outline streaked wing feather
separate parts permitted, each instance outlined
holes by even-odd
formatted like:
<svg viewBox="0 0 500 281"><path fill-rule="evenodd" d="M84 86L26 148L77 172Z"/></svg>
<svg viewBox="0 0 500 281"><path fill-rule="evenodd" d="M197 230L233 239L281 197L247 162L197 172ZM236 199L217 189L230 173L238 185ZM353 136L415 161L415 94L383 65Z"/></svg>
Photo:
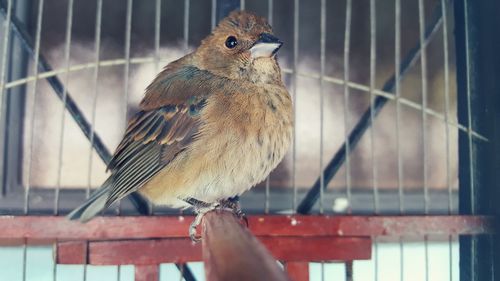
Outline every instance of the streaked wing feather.
<svg viewBox="0 0 500 281"><path fill-rule="evenodd" d="M171 161L190 144L194 136L197 134L199 125L199 118L197 114L193 114L186 105L178 105L176 106L168 105L152 110L139 112L130 122L124 138L118 147L116 152L108 167L112 173L113 185L106 203L106 207L112 204L116 201L135 191L146 182L150 179Z"/></svg>

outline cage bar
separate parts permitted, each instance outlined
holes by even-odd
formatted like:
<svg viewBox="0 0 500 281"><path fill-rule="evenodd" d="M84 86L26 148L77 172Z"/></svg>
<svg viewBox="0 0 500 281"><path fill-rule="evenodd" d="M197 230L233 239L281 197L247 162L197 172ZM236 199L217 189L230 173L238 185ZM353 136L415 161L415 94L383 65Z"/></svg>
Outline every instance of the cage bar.
<svg viewBox="0 0 500 281"><path fill-rule="evenodd" d="M456 81L457 85L458 121L468 129L464 132L460 131L458 136L459 146L459 214L499 214L500 210L496 201L499 196L498 185L500 178L498 171L500 160L498 153L500 130L498 119L500 102L498 92L500 85L496 78L500 70L498 48L499 44L497 28L500 20L495 12L499 10L500 4L495 1L472 1L463 0L454 2L456 63L457 67ZM487 236L460 237L460 277L464 280L486 280L492 277L498 271L499 251L498 234L496 237L495 254L491 255L491 244ZM472 134L473 130L485 135L492 141L486 142L476 139Z"/></svg>

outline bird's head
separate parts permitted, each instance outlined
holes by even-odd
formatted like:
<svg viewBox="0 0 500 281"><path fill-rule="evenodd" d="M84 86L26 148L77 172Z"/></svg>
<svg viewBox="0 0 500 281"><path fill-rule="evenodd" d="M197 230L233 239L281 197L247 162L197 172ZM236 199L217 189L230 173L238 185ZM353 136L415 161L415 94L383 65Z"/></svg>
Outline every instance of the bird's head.
<svg viewBox="0 0 500 281"><path fill-rule="evenodd" d="M283 44L278 38L273 35L272 29L265 19L245 11L232 12L227 18L223 19L208 37L203 40L200 46L195 53L200 67L221 76L231 79L246 79L256 83L260 82L267 83L272 83L274 80L281 81L281 75L279 67L276 60L276 53Z"/></svg>

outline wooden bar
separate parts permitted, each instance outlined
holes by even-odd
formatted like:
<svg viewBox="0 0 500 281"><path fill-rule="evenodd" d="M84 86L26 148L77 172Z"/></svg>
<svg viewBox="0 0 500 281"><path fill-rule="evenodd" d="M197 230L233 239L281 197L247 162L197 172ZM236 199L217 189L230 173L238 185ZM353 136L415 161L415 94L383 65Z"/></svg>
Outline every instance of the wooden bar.
<svg viewBox="0 0 500 281"><path fill-rule="evenodd" d="M365 237L380 236L407 236L412 237L428 235L460 235L489 234L494 233L495 226L493 217L483 216L320 216L314 215L308 216L258 215L249 217L249 227L252 233L257 236L295 236L306 237L329 236ZM67 220L63 217L47 216L0 216L0 244L15 240L31 240L54 241L57 237L58 241L71 240L108 240L131 239L168 238L188 238L188 228L193 219L193 216L115 217L99 217L85 224Z"/></svg>
<svg viewBox="0 0 500 281"><path fill-rule="evenodd" d="M290 277L292 281L309 281L309 263L307 262L287 262L285 265L285 269L287 273Z"/></svg>
<svg viewBox="0 0 500 281"><path fill-rule="evenodd" d="M244 281L265 280L282 281L289 280L285 273L278 265L276 261L266 249L239 221L233 214L225 211L212 211L205 215L202 223L203 227L202 238L203 254L206 276L208 281Z"/></svg>
<svg viewBox="0 0 500 281"><path fill-rule="evenodd" d="M194 244L187 238L173 238L169 239L139 240L104 241L80 242L57 242L57 264L82 264L86 262L92 265L121 265L130 264L143 265L165 263L182 263L202 260L201 244ZM303 262L312 261L331 261L362 260L371 259L371 240L367 238L327 237L257 237L261 242L278 260Z"/></svg>
<svg viewBox="0 0 500 281"><path fill-rule="evenodd" d="M159 279L159 265L155 264L157 265L136 265L135 268L135 281L158 281Z"/></svg>

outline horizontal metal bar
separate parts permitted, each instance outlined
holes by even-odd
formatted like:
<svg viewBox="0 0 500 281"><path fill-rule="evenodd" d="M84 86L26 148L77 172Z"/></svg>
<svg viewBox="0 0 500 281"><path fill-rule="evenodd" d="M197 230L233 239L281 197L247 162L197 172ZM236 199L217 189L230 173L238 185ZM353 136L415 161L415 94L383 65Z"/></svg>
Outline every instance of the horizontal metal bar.
<svg viewBox="0 0 500 281"><path fill-rule="evenodd" d="M339 149L323 171L324 188L326 188L335 175L346 160L347 154L353 151L361 138L366 131L371 125L372 118L378 115L388 100L387 97L377 96L372 106L366 110L358 122L349 135L347 141L343 143L340 149ZM431 23L425 30L425 41L419 43L408 52L401 64L399 77L403 77L417 61L420 55L422 46L426 46L437 31L442 23L440 3L434 11ZM297 212L301 214L306 214L310 212L317 201L319 197L321 185L321 178L318 178L298 207ZM396 84L396 77L394 74L384 85L382 89L385 92L393 92Z"/></svg>
<svg viewBox="0 0 500 281"><path fill-rule="evenodd" d="M53 189L49 187L35 187L30 192L30 215L52 215L52 204L54 197ZM373 194L369 188L356 187L352 189L353 194L352 203L352 212L357 215L368 214L373 214ZM61 215L66 214L84 201L86 197L86 188L65 188L60 189L61 202L59 207ZM13 192L8 193L6 197L0 199L0 215L25 215L22 204L24 197L21 187ZM246 214L262 214L262 204L265 200L266 196L264 187L258 187L247 192L239 199L244 208ZM384 215L399 214L397 189L384 186L380 186L379 195L380 204L379 213ZM443 215L448 214L448 190L431 189L429 194L433 201L430 210L433 215ZM413 189L406 190L404 200L406 215L417 214L422 214L423 210L420 200L422 192L418 186ZM328 189L324 194L324 213L334 214L332 206L336 199L344 198L343 194L337 192L337 189ZM294 190L286 188L286 182L270 185L270 198L290 198ZM274 200L269 209L269 213L290 212L290 204L285 200ZM164 215L179 215L179 210L161 206L155 206L154 213ZM127 202L122 203L122 215L137 215L137 211ZM453 211L458 209L457 191L452 191ZM303 198L308 190L301 187L298 191L298 198ZM113 212L109 211L104 214L113 216Z"/></svg>
<svg viewBox="0 0 500 281"><path fill-rule="evenodd" d="M494 233L495 222L494 217L482 216L348 216L262 215L248 216L250 231L257 236L299 236L303 237L324 236L354 236L358 237L375 236L411 236L438 235L465 235L488 234ZM160 238L187 238L189 225L193 220L193 216L115 217L99 217L85 224L68 220L63 217L51 216L0 216L0 241L17 239L57 241L80 240L139 239Z"/></svg>

